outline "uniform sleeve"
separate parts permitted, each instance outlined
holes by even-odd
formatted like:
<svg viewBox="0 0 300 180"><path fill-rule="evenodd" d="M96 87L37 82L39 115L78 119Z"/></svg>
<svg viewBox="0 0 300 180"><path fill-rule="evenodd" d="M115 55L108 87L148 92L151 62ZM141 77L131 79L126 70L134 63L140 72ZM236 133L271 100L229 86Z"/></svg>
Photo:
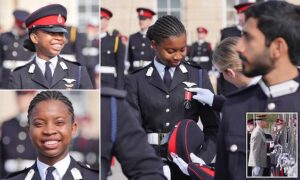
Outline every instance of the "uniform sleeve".
<svg viewBox="0 0 300 180"><path fill-rule="evenodd" d="M207 105L204 106L199 104L199 109L198 111L201 118L201 121L203 125L203 131L205 135L205 147L203 147L203 151L199 155L206 163L210 163L213 159L215 157L216 151L216 145L218 128L220 120L219 113L213 110L212 109L212 108ZM200 81L200 87L202 87L208 89L213 92L213 89L206 70L202 69L202 86Z"/></svg>
<svg viewBox="0 0 300 180"><path fill-rule="evenodd" d="M126 78L125 87L126 92L127 90L127 94L126 99L129 104L130 104L133 109L132 111L135 117L141 121L140 108L138 99L138 95L137 80L134 75L128 75Z"/></svg>
<svg viewBox="0 0 300 180"><path fill-rule="evenodd" d="M92 86L91 78L92 78L94 77L90 77L85 66L80 66L82 67L81 70L81 76L80 85L80 89L93 89L93 84Z"/></svg>
<svg viewBox="0 0 300 180"><path fill-rule="evenodd" d="M147 137L145 132L140 125L137 120L131 113L131 107L123 100L118 106L117 137L114 146L114 150L113 152L122 166L123 173L130 179L151 180L160 180L165 179L162 168L163 164L159 157L157 157L155 153L153 148L149 145L147 141Z"/></svg>
<svg viewBox="0 0 300 180"><path fill-rule="evenodd" d="M118 36L118 47L117 51L115 55L116 55L116 60L117 82L117 89L124 89L125 75L124 77L125 63L125 47L121 41L121 40Z"/></svg>
<svg viewBox="0 0 300 180"><path fill-rule="evenodd" d="M21 76L20 76L18 71L13 71L10 75L10 77L8 85L8 89L22 89L21 84Z"/></svg>
<svg viewBox="0 0 300 180"><path fill-rule="evenodd" d="M226 116L226 114L223 109L223 117L221 122L220 125L217 138L217 151L215 167L216 171L215 172L215 180L218 180L229 179L227 168L231 168L229 167L228 166L228 158L226 153L225 140L225 127L227 123Z"/></svg>
<svg viewBox="0 0 300 180"><path fill-rule="evenodd" d="M132 45L132 36L129 37L129 42L127 46L127 59L130 65L129 67L129 71L130 73L133 67L133 56L131 47Z"/></svg>

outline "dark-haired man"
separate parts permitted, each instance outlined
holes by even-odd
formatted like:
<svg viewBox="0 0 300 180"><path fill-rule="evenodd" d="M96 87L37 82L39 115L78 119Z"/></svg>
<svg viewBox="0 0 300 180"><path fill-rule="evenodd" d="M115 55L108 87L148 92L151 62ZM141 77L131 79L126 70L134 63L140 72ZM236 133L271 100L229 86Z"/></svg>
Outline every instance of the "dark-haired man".
<svg viewBox="0 0 300 180"><path fill-rule="evenodd" d="M240 53L243 63L243 73L249 77L253 77L257 75L262 75L262 80L257 84L247 88L229 96L223 107L223 118L219 129L216 168L216 179L229 179L233 180L246 178L246 145L245 141L246 137L246 112L296 112L300 113L299 105L300 93L299 83L300 83L299 69L296 68L299 63L300 55L299 50L300 35L298 32L300 25L300 7L283 1L269 1L267 2L259 3L252 6L246 11L246 22L243 31L243 35L238 44L238 52Z"/></svg>

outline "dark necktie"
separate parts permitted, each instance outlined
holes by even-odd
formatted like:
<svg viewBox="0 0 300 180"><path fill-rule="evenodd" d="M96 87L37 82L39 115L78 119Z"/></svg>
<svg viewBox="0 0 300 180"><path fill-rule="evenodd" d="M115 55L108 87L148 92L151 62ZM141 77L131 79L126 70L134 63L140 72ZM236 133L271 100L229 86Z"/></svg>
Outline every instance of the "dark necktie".
<svg viewBox="0 0 300 180"><path fill-rule="evenodd" d="M52 82L52 74L51 70L50 65L51 62L47 61L45 64L45 78L49 84L50 86Z"/></svg>
<svg viewBox="0 0 300 180"><path fill-rule="evenodd" d="M167 88L170 89L171 84L172 80L171 75L169 71L169 68L171 68L166 66L165 68L165 72L163 78L163 80Z"/></svg>
<svg viewBox="0 0 300 180"><path fill-rule="evenodd" d="M51 166L47 168L46 180L55 180L53 174L52 173L55 169L55 167Z"/></svg>

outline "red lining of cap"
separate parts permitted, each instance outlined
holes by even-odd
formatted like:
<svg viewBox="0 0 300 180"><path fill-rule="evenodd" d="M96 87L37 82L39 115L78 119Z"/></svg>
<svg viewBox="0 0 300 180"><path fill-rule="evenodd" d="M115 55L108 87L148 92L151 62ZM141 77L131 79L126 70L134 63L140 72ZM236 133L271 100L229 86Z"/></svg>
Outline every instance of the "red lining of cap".
<svg viewBox="0 0 300 180"><path fill-rule="evenodd" d="M168 150L170 154L172 152L177 154L176 142L178 129L180 124L182 123L180 122L179 122L172 133L170 137L168 145Z"/></svg>
<svg viewBox="0 0 300 180"><path fill-rule="evenodd" d="M38 19L30 24L28 25L28 29L30 29L35 25L40 26L55 25L60 25L64 26L65 24L65 19L62 15L61 18L62 22L58 22L59 15L52 15L50 16L43 17L39 19Z"/></svg>
<svg viewBox="0 0 300 180"><path fill-rule="evenodd" d="M198 168L202 170L207 174L213 177L215 176L215 171L209 168L204 166L200 166L198 163L197 166L200 167Z"/></svg>
<svg viewBox="0 0 300 180"><path fill-rule="evenodd" d="M200 174L196 173L198 172L193 169L192 168L192 167L188 165L188 169L191 170L194 174L195 175L201 180L203 180L203 179Z"/></svg>
<svg viewBox="0 0 300 180"><path fill-rule="evenodd" d="M189 162L191 161L190 154L189 156L189 151L187 141L187 137L188 139L187 134L187 130L188 126L190 123L190 121L189 121L185 124L187 125L183 128L185 128L184 131L184 141L185 149L185 153L188 158Z"/></svg>
<svg viewBox="0 0 300 180"><path fill-rule="evenodd" d="M153 16L153 14L151 12L143 10L140 10L138 14L139 14L139 16L147 17L152 18Z"/></svg>
<svg viewBox="0 0 300 180"><path fill-rule="evenodd" d="M240 8L237 9L237 13L241 13L247 10L251 5L248 5L244 6Z"/></svg>

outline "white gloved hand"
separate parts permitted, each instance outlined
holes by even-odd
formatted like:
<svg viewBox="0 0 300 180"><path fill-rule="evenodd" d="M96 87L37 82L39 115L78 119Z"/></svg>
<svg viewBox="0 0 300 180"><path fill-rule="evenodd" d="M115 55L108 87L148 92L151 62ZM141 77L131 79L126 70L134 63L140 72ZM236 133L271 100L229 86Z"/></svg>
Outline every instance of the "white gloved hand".
<svg viewBox="0 0 300 180"><path fill-rule="evenodd" d="M167 179L167 180L171 180L171 174L170 169L168 165L164 165L163 167L163 171L164 175Z"/></svg>
<svg viewBox="0 0 300 180"><path fill-rule="evenodd" d="M260 171L260 167L259 166L255 166L254 168L253 166L253 174L252 175L254 176L258 176Z"/></svg>
<svg viewBox="0 0 300 180"><path fill-rule="evenodd" d="M175 153L171 153L171 156L173 161L180 169L183 173L189 176L188 169L187 171L188 165L182 158L181 158L176 154Z"/></svg>
<svg viewBox="0 0 300 180"><path fill-rule="evenodd" d="M204 160L197 156L193 153L190 153L190 157L193 163L197 163L201 165L205 165L206 164Z"/></svg>
<svg viewBox="0 0 300 180"><path fill-rule="evenodd" d="M197 94L193 96L193 100L194 99L198 101L204 105L207 104L210 106L212 106L214 97L214 95L209 89L197 88L188 88L185 90L192 92L196 92Z"/></svg>

